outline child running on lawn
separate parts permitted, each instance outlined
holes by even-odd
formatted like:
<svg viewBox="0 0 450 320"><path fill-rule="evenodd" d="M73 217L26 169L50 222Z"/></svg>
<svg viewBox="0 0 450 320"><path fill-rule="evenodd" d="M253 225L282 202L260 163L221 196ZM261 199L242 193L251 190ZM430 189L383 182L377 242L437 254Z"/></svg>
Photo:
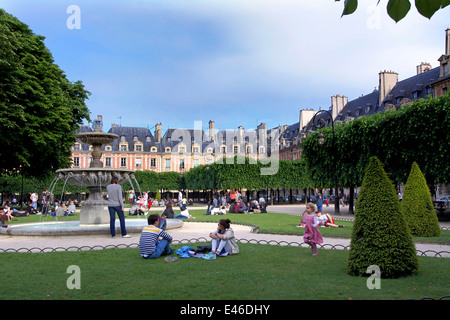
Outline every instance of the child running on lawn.
<svg viewBox="0 0 450 320"><path fill-rule="evenodd" d="M305 221L305 230L303 238L305 243L311 246L311 250L314 256L318 256L317 244L323 243L323 239L319 230L318 227L319 222L316 215L314 213L316 210L316 206L312 203L307 203L304 217Z"/></svg>

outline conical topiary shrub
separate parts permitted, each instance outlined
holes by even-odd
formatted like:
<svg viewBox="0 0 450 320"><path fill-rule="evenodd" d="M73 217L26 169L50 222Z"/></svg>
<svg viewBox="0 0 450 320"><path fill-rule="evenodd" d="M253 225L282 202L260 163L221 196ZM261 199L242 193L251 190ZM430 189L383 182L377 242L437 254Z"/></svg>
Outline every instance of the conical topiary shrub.
<svg viewBox="0 0 450 320"><path fill-rule="evenodd" d="M350 247L348 262L348 273L352 275L367 275L367 268L372 265L379 266L382 278L394 278L416 274L418 267L418 261L413 241L404 217L400 211L398 198L393 184L388 178L380 161L376 157L372 157L366 170L355 211L355 219Z"/></svg>
<svg viewBox="0 0 450 320"><path fill-rule="evenodd" d="M403 198L400 204L400 208L406 219L407 224L413 236L429 237L440 236L440 230L437 216L433 206L429 189L426 183L426 180L416 162L414 162L412 166L411 171L404 189Z"/></svg>

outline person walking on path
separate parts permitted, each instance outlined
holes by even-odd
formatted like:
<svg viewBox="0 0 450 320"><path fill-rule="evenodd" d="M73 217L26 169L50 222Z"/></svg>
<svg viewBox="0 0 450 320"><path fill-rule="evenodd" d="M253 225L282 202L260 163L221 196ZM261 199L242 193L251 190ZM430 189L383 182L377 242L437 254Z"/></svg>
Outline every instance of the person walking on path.
<svg viewBox="0 0 450 320"><path fill-rule="evenodd" d="M305 243L311 246L311 250L314 256L318 256L317 244L323 243L323 239L321 234L318 228L319 222L318 218L314 213L316 210L316 206L312 203L307 203L304 217L305 225L305 230L303 238Z"/></svg>
<svg viewBox="0 0 450 320"><path fill-rule="evenodd" d="M119 218L121 230L122 237L127 238L131 237L127 233L125 225L124 208L124 204L122 194L122 188L120 184L118 184L118 177L113 177L110 184L107 186L108 200L108 209L110 216L110 229L111 237L115 237L115 217L116 211Z"/></svg>

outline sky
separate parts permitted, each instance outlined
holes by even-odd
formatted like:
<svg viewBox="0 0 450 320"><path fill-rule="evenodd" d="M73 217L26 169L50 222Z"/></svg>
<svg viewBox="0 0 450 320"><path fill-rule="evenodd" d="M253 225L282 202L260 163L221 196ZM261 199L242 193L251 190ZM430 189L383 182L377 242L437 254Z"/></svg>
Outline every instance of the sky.
<svg viewBox="0 0 450 320"><path fill-rule="evenodd" d="M194 128L194 121L201 121L203 129L207 130L209 120L215 121L216 130L236 129L240 125L247 130L255 129L262 121L270 128L298 123L300 109L328 109L331 104L331 96L338 94L347 96L350 101L373 91L378 85L378 74L382 69L398 72L400 81L416 74L416 66L423 62L429 62L434 68L439 66L438 58L444 53L445 30L450 27L450 7L438 11L430 20L420 15L412 3L410 13L397 24L386 13L387 0L365 0L359 1L359 8L352 15L341 17L344 1L322 0L102 0L0 0L0 7L27 24L34 33L45 37L45 44L52 54L56 64L63 70L70 81L81 80L91 94L87 103L92 119L102 114L104 131L108 131L112 124L149 128L153 132L156 123L161 123L163 132L169 128Z"/></svg>

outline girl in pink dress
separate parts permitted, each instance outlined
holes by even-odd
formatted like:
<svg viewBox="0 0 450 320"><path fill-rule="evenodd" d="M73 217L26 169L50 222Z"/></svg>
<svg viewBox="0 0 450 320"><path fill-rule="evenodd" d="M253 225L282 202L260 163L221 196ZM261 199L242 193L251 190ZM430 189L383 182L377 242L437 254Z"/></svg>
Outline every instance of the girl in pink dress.
<svg viewBox="0 0 450 320"><path fill-rule="evenodd" d="M319 222L316 215L313 213L317 210L313 203L307 203L304 217L305 225L305 230L303 238L305 243L311 246L312 251L314 256L318 255L317 244L323 243L323 239L319 230L318 227Z"/></svg>

